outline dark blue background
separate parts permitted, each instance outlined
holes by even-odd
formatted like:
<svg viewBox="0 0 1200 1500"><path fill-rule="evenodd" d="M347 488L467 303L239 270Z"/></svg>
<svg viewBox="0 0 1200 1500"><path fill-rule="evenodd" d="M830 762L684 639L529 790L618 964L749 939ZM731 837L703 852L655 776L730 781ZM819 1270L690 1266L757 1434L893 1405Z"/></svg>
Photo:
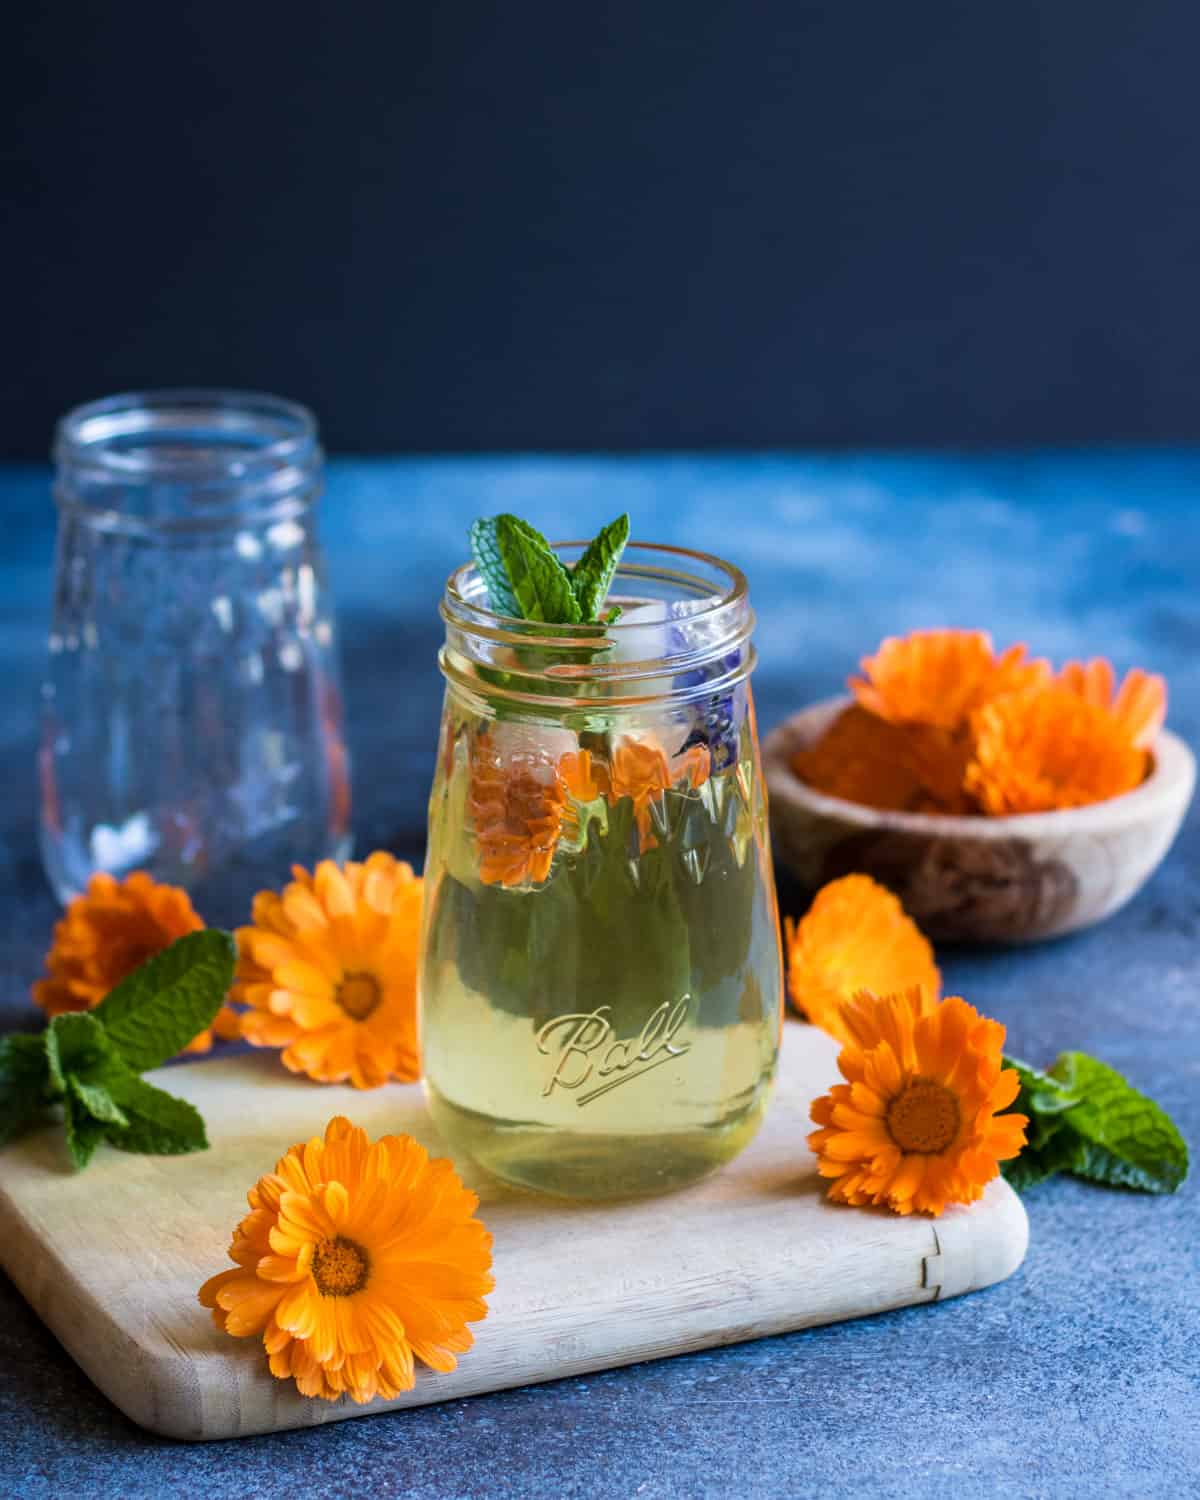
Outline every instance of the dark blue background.
<svg viewBox="0 0 1200 1500"><path fill-rule="evenodd" d="M1006 5L796 4L796 0L422 5L75 4L22 8L21 34L6 41L4 186L8 389L0 403L0 456L41 456L54 414L72 402L136 384L225 383L279 390L314 404L336 449L399 450L1086 442L1198 437L1200 185L1195 86L1200 10L1182 0L1012 0Z"/></svg>

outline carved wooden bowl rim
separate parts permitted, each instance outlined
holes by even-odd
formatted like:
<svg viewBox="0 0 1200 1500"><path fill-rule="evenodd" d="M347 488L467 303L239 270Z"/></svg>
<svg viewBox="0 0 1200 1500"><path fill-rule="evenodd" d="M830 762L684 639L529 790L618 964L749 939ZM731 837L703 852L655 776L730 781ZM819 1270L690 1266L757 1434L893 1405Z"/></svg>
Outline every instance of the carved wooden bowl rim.
<svg viewBox="0 0 1200 1500"><path fill-rule="evenodd" d="M1153 767L1144 782L1130 793L1084 807L1001 817L936 815L875 809L815 791L792 773L789 762L795 751L808 745L833 717L851 701L841 696L812 703L775 728L763 743L763 761L773 811L793 810L867 830L884 830L980 841L1050 838L1100 834L1137 823L1152 824L1175 813L1190 800L1196 777L1196 759L1187 744L1170 730L1162 729L1153 746Z"/></svg>

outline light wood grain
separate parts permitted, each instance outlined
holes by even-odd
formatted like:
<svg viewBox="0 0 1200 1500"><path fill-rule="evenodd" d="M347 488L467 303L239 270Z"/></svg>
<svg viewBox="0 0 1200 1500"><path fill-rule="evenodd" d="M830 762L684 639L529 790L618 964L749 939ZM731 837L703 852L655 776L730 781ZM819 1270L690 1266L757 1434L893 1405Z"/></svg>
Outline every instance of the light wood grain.
<svg viewBox="0 0 1200 1500"><path fill-rule="evenodd" d="M406 1130L441 1152L418 1086L393 1086L366 1094L294 1079L267 1053L170 1069L157 1080L198 1105L209 1124L212 1150L182 1158L135 1157L102 1148L85 1174L71 1173L59 1131L42 1131L0 1152L0 1261L37 1312L96 1384L134 1421L156 1432L189 1440L222 1438L335 1421L373 1411L435 1402L830 1322L969 1291L1009 1276L1025 1255L1028 1222L1017 1196L999 1181L972 1210L954 1209L937 1222L828 1206L805 1143L809 1102L835 1078L834 1044L809 1026L788 1023L777 1095L759 1137L737 1161L697 1187L664 1198L613 1205L568 1204L518 1193L464 1171L482 1199L480 1213L494 1233L496 1288L475 1345L450 1375L419 1369L415 1389L396 1401L364 1407L305 1399L269 1374L258 1340L234 1340L218 1332L194 1296L203 1279L228 1265L225 1250L249 1185L293 1142L318 1133L332 1114L345 1113L373 1134Z"/></svg>

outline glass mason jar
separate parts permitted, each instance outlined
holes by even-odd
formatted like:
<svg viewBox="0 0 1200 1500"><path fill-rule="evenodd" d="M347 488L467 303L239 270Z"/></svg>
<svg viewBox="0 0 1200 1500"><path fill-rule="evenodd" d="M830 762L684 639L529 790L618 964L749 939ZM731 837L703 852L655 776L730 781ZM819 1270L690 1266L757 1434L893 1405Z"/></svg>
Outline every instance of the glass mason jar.
<svg viewBox="0 0 1200 1500"><path fill-rule="evenodd" d="M253 890L285 879L291 864L348 854L349 786L332 610L316 535L314 507L322 485L322 456L313 419L305 409L272 397L210 391L165 391L114 397L75 409L60 422L55 449L59 523L49 663L43 690L40 757L42 854L51 885L65 903L100 869L120 876L137 867L190 890L207 921L247 921Z"/></svg>
<svg viewBox="0 0 1200 1500"><path fill-rule="evenodd" d="M485 585L472 565L452 575L442 604L447 638L439 659L447 685L436 776L431 798L420 994L425 1084L437 1125L449 1144L501 1179L536 1190L592 1200L655 1193L684 1186L732 1158L750 1141L762 1120L776 1066L782 1015L781 956L751 685L753 619L742 574L716 558L672 548L634 544L627 548L609 598L624 611L613 626L550 625L503 618L487 610ZM570 563L582 549L565 543L556 550Z"/></svg>

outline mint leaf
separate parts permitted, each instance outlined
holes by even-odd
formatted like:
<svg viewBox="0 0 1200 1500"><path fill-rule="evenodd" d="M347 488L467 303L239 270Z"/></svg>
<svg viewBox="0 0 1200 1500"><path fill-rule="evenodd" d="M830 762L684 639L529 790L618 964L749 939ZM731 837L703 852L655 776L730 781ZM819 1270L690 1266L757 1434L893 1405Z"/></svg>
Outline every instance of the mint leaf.
<svg viewBox="0 0 1200 1500"><path fill-rule="evenodd" d="M48 1101L49 1066L42 1034L15 1033L0 1038L0 1145L5 1144L21 1133L32 1121Z"/></svg>
<svg viewBox="0 0 1200 1500"><path fill-rule="evenodd" d="M1187 1176L1189 1164L1188 1148L1180 1132L1160 1106L1134 1088L1113 1068L1081 1052L1066 1052L1059 1057L1050 1072L1055 1079L1081 1096L1081 1102L1066 1115L1065 1123L1081 1141L1080 1150L1071 1171L1090 1180L1156 1193L1175 1192Z"/></svg>
<svg viewBox="0 0 1200 1500"><path fill-rule="evenodd" d="M589 545L571 571L570 578L583 621L596 621L605 600L630 533L629 515L624 514L602 529Z"/></svg>
<svg viewBox="0 0 1200 1500"><path fill-rule="evenodd" d="M1001 1163L1002 1176L1016 1189L1022 1192L1064 1171L1072 1171L1079 1143L1073 1132L1064 1128L1065 1113L1079 1102L1081 1096L1062 1082L1022 1061L1005 1055L1004 1065L1018 1072L1021 1087L1011 1111L1027 1115L1026 1144L1017 1157Z"/></svg>
<svg viewBox="0 0 1200 1500"><path fill-rule="evenodd" d="M130 1121L115 1101L107 1085L97 1082L87 1082L74 1075L70 1075L67 1081L69 1094L77 1104L81 1106L93 1120L103 1125L126 1126Z"/></svg>
<svg viewBox="0 0 1200 1500"><path fill-rule="evenodd" d="M486 583L490 608L496 613L512 617L520 617L521 612L502 558L496 532L498 518L479 518L472 525L469 533L471 550L479 572Z"/></svg>
<svg viewBox="0 0 1200 1500"><path fill-rule="evenodd" d="M554 623L579 623L583 617L569 575L560 560L540 533L517 517L505 514L495 518L495 536L499 551L520 615L527 620Z"/></svg>
<svg viewBox="0 0 1200 1500"><path fill-rule="evenodd" d="M207 1148L208 1144L203 1118L191 1104L164 1091L130 1073L113 1080L110 1086L111 1096L129 1122L123 1127L109 1126L106 1135L111 1144L125 1151L164 1155L182 1154Z"/></svg>
<svg viewBox="0 0 1200 1500"><path fill-rule="evenodd" d="M76 1169L81 1170L87 1166L96 1148L105 1137L106 1126L92 1117L76 1098L68 1094L65 1104L65 1119L67 1146Z"/></svg>
<svg viewBox="0 0 1200 1500"><path fill-rule="evenodd" d="M1030 1140L1017 1157L1000 1163L1001 1171L1006 1181L1019 1192L1023 1192L1062 1172L1070 1172L1074 1170L1080 1142L1071 1130L1053 1130L1037 1147Z"/></svg>
<svg viewBox="0 0 1200 1500"><path fill-rule="evenodd" d="M1079 1138L1067 1127L1064 1112L1055 1110L1043 1115L1036 1113L1029 1094L1023 1089L1014 1104L1013 1111L1027 1114L1026 1143L1019 1155L1000 1164L1003 1176L1017 1191L1024 1191L1062 1172L1072 1172L1079 1148Z"/></svg>
<svg viewBox="0 0 1200 1500"><path fill-rule="evenodd" d="M0 1079L21 1077L27 1080L35 1076L45 1078L47 1063L44 1032L33 1033L15 1032L0 1037Z"/></svg>
<svg viewBox="0 0 1200 1500"><path fill-rule="evenodd" d="M1005 1179L1022 1191L1064 1170L1089 1180L1156 1193L1175 1192L1188 1171L1188 1149L1176 1126L1159 1106L1133 1088L1111 1067L1081 1052L1062 1053L1048 1074L1007 1056L1004 1063L1018 1071L1022 1086L1012 1108L1029 1116L1028 1143L1017 1158L1001 1165Z"/></svg>
<svg viewBox="0 0 1200 1500"><path fill-rule="evenodd" d="M231 935L218 929L207 929L184 936L125 978L91 1014L100 1023L123 1061L137 1073L157 1066L175 1056L213 1022L232 981L237 951Z"/></svg>
<svg viewBox="0 0 1200 1500"><path fill-rule="evenodd" d="M123 1076L137 1078L124 1065L94 1012L72 1012L54 1016L43 1035L51 1091L62 1096L68 1151L77 1170L83 1170L110 1126L125 1123L125 1118L108 1091L112 1081Z"/></svg>
<svg viewBox="0 0 1200 1500"><path fill-rule="evenodd" d="M113 1045L94 1011L62 1013L54 1017L43 1034L50 1089L53 1094L60 1096L67 1094L71 1074L86 1080L98 1079L114 1061L118 1061Z"/></svg>
<svg viewBox="0 0 1200 1500"><path fill-rule="evenodd" d="M1013 1106L1013 1110L1035 1116L1060 1114L1080 1102L1082 1095L1077 1088L1062 1080L1009 1056L1004 1056L1004 1065L1017 1071L1021 1085L1021 1093Z"/></svg>

